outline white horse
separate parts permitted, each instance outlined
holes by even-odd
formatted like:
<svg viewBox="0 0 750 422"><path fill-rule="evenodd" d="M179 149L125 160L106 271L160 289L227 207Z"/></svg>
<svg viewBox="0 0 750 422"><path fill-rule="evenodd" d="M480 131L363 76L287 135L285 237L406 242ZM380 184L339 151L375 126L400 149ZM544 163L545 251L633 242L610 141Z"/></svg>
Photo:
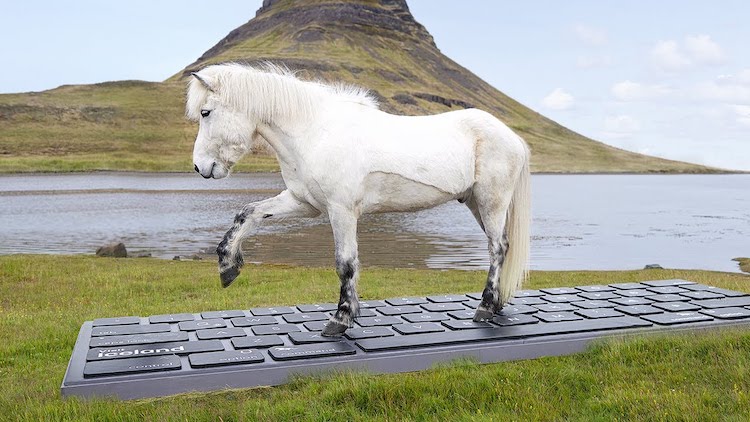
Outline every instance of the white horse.
<svg viewBox="0 0 750 422"><path fill-rule="evenodd" d="M359 270L357 238L357 221L365 213L412 211L433 207L454 199L466 204L488 237L490 264L486 285L474 321L488 321L507 302L526 277L529 250L530 202L529 151L525 142L498 119L483 111L470 109L429 116L411 117L392 115L379 110L376 101L365 91L355 87L302 81L289 72L271 65L255 68L236 64L210 65L193 75L188 86L186 113L189 119L201 122L193 151L194 169L205 178L224 178L235 163L263 139L274 149L287 189L275 197L245 205L217 249L222 286L226 287L236 278L243 263L240 244L261 222L292 217L315 217L324 212L330 220L334 236L336 269L341 284L338 308L323 330L324 336L338 336L350 327L359 310L356 286Z"/></svg>

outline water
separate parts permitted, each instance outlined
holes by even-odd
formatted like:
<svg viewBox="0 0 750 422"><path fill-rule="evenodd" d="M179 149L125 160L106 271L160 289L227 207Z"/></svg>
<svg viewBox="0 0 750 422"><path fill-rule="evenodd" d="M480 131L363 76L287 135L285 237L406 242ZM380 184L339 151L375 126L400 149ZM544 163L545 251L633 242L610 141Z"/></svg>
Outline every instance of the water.
<svg viewBox="0 0 750 422"><path fill-rule="evenodd" d="M532 269L635 269L654 262L672 268L739 271L733 257L750 255L750 175L535 175L532 179L533 192ZM279 174L235 175L228 179L206 181L193 174L96 173L59 175L0 175L0 254L25 253L91 254L98 246L111 241L124 241L130 252L147 252L162 258L211 252L231 224L234 214L246 203L270 197L284 188ZM360 258L364 266L477 269L487 267L486 239L466 207L454 202L425 211L364 216L359 225ZM246 261L321 266L333 265L332 232L324 218L309 220L291 220L261 227L257 235L245 243Z"/></svg>

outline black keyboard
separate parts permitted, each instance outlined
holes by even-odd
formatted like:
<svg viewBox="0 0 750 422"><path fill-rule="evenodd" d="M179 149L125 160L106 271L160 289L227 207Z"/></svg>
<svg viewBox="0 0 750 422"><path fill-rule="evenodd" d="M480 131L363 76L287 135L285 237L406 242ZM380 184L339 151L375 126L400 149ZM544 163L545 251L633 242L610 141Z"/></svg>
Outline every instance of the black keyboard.
<svg viewBox="0 0 750 422"><path fill-rule="evenodd" d="M481 293L439 295L361 301L361 314L342 338L321 337L320 332L336 305L329 303L162 315L106 318L85 322L80 331L61 389L64 396L113 396L125 399L161 396L185 392L276 385L286 382L292 375L344 369L363 369L377 374L420 370L442 362L468 356L483 363L575 353L584 350L590 341L606 336L667 330L707 328L750 323L750 295L683 280L642 281L644 282L519 291L509 304L490 322L476 323L472 320Z"/></svg>

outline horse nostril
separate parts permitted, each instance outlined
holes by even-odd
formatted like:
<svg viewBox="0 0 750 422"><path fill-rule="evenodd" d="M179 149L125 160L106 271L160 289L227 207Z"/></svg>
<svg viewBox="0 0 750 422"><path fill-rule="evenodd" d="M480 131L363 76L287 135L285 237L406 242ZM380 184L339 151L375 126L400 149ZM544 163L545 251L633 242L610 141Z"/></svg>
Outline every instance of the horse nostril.
<svg viewBox="0 0 750 422"><path fill-rule="evenodd" d="M194 165L194 170L199 173L200 173L199 169L197 165Z"/></svg>

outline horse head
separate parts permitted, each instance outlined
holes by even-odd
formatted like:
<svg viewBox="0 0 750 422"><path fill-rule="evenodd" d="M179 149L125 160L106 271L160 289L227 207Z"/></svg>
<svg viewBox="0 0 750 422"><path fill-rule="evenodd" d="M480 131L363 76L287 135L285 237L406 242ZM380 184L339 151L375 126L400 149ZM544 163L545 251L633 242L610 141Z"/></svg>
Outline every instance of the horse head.
<svg viewBox="0 0 750 422"><path fill-rule="evenodd" d="M194 144L193 157L194 168L202 177L218 179L226 177L235 163L250 151L252 147L253 138L256 134L257 124L250 119L245 111L241 110L231 101L227 101L227 96L222 91L222 79L210 67L192 74L193 78L190 82L188 93L188 106L187 111L188 117L199 122L199 130Z"/></svg>

